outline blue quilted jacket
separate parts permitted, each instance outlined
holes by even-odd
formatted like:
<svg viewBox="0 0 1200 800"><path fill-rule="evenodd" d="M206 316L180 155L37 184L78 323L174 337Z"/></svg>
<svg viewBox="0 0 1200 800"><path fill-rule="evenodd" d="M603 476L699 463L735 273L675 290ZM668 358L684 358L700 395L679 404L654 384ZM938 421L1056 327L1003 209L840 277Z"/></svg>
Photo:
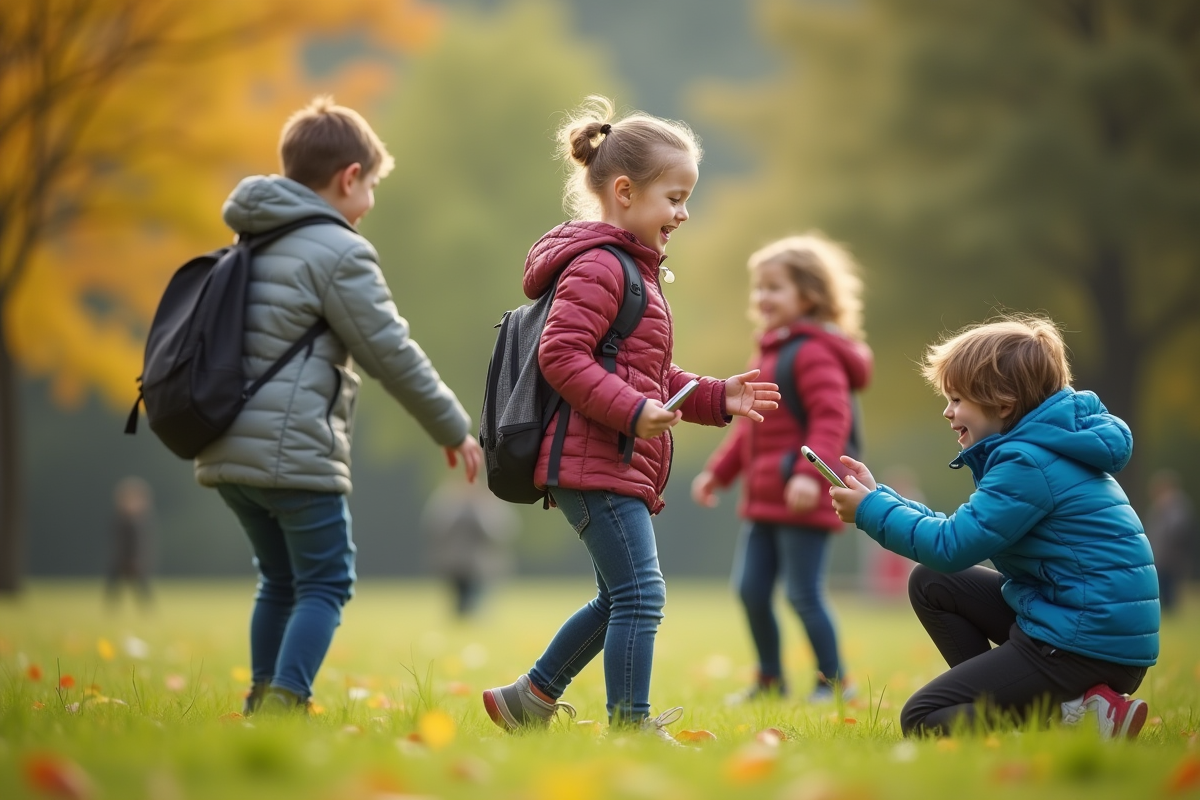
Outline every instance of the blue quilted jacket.
<svg viewBox="0 0 1200 800"><path fill-rule="evenodd" d="M1020 628L1031 637L1067 651L1119 664L1149 666L1157 662L1160 615L1157 578L1152 553L1140 521L1113 475L1127 464L1132 451L1132 435L1123 421L1109 413L1094 393L1067 388L1055 394L1019 421L1009 432L989 437L964 450L950 466L967 466L973 475L977 491L950 517L902 497L884 485L866 497L857 510L856 525L886 548L939 571L955 572L989 559L1006 579L1002 591L1006 602L1015 610Z"/></svg>

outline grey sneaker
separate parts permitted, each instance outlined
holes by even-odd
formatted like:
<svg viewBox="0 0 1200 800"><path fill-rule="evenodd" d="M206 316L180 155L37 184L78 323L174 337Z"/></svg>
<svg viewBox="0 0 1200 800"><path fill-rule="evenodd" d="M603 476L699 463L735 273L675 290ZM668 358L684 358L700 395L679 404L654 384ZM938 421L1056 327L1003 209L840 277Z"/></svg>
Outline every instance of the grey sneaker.
<svg viewBox="0 0 1200 800"><path fill-rule="evenodd" d="M577 711L568 703L560 702L548 703L540 698L533 692L528 675L521 675L514 684L486 690L482 693L483 703L489 716L495 724L509 731L527 727L547 727L557 711L561 709L574 719Z"/></svg>
<svg viewBox="0 0 1200 800"><path fill-rule="evenodd" d="M665 728L666 725L672 724L682 717L684 709L678 706L669 709L654 717L648 717L640 722L641 731L649 733L661 740L672 745L683 747Z"/></svg>
<svg viewBox="0 0 1200 800"><path fill-rule="evenodd" d="M855 687L843 681L836 684L821 678L807 700L808 704L823 704L837 701L840 697L840 702L846 702L854 698L857 692Z"/></svg>
<svg viewBox="0 0 1200 800"><path fill-rule="evenodd" d="M248 717L255 713L258 709L270 688L270 684L266 682L253 682L249 693L245 696L242 715Z"/></svg>
<svg viewBox="0 0 1200 800"><path fill-rule="evenodd" d="M257 713L261 715L284 715L296 713L308 714L309 710L309 701L286 689L274 686L269 686L257 709Z"/></svg>

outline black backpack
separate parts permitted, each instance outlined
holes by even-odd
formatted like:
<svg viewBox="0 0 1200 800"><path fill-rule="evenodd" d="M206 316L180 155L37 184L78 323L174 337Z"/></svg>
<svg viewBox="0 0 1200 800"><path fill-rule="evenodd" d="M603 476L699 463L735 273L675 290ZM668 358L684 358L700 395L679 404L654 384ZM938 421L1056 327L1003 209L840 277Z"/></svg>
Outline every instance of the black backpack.
<svg viewBox="0 0 1200 800"><path fill-rule="evenodd" d="M551 449L547 485L558 485L558 471L571 409L543 378L538 365L538 346L557 288L556 283L535 301L505 313L498 325L499 332L489 364L481 419L479 440L484 452L488 487L501 500L517 503L549 502L546 491L534 486L534 477L542 440L556 411L561 409ZM603 245L621 262L624 273L624 290L618 315L600 344L597 357L609 372L616 372L616 358L621 344L640 323L648 301L642 277L632 258L617 246ZM628 463L632 457L634 440L621 434L619 442L623 460Z"/></svg>
<svg viewBox="0 0 1200 800"><path fill-rule="evenodd" d="M346 221L332 216L318 215L300 219L255 235L239 234L235 243L192 259L174 273L159 303L148 334L142 375L138 377L139 393L126 424L125 433L136 434L139 404L144 401L150 429L179 457L192 458L227 429L248 400L300 351L308 346L329 327L327 321L319 318L267 371L248 386L243 369L244 310L253 252L293 231L310 225L335 224L354 230Z"/></svg>
<svg viewBox="0 0 1200 800"><path fill-rule="evenodd" d="M798 335L785 343L780 349L776 367L775 380L782 398L782 404L800 424L803 429L807 432L807 414L796 390L795 369L795 360L800 348L810 337L806 335ZM862 450L861 410L857 392L851 391L851 428L846 447L846 455L861 460ZM798 453L789 453L780 467L786 479L792 474ZM838 454L821 454L827 459L831 457L836 458Z"/></svg>

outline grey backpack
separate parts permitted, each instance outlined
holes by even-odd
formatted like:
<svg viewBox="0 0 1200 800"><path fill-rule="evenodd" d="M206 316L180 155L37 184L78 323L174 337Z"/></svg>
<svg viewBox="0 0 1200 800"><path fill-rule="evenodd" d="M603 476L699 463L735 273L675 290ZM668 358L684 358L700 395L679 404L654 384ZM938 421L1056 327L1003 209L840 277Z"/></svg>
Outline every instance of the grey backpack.
<svg viewBox="0 0 1200 800"><path fill-rule="evenodd" d="M480 425L479 440L484 452L488 487L499 499L516 503L549 502L546 491L534 486L534 477L543 438L555 413L561 409L552 444L547 485L557 486L559 465L571 409L542 376L538 363L539 342L557 289L557 280L538 300L504 313L489 365ZM630 256L618 247L603 245L621 261L624 273L624 291L618 315L599 347L597 357L609 372L615 372L618 349L641 321L648 301L640 272ZM632 458L633 439L622 434L619 444L625 462Z"/></svg>

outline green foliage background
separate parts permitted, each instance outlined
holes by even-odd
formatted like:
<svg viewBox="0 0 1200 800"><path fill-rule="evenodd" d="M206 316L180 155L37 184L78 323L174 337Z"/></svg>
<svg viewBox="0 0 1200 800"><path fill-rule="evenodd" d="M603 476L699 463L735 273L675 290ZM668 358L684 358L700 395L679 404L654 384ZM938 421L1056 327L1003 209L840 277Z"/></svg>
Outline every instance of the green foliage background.
<svg viewBox="0 0 1200 800"><path fill-rule="evenodd" d="M878 470L910 464L931 505L949 512L969 494L969 479L945 469L957 448L914 364L936 336L1004 309L1047 312L1064 324L1080 388L1093 388L1135 431L1136 461L1121 482L1139 504L1148 472L1164 465L1179 469L1194 496L1200 496L1200 359L1200 84L1200 17L1189 2L874 0L843 2L671 0L449 2L442 37L432 48L403 62L397 95L368 114L398 159L363 230L377 246L402 315L468 410L477 415L496 319L521 301L520 276L525 253L538 236L563 219L553 134L562 114L592 92L607 93L623 106L686 120L701 134L707 151L689 222L671 244L670 264L679 280L667 289L676 322L676 362L693 371L721 376L741 369L751 351L745 259L753 249L778 236L818 227L847 244L865 266L868 340L877 354L874 384L864 395L868 461ZM103 562L103 531L112 481L130 471L150 476L160 498L162 564L167 571L246 571L248 561L240 534L215 496L190 484L190 470L149 442L121 439L116 416L94 405L69 418L46 406L39 386L29 386L33 571L87 573ZM423 569L413 521L423 497L445 473L442 457L403 413L368 380L356 441L355 534L372 570L412 574ZM715 574L728 570L734 530L733 496L715 512L700 512L686 497L687 484L723 434L686 425L681 428L667 511L657 522L666 570ZM586 571L586 559L554 514L523 508L522 569ZM834 570L853 571L857 536L839 538Z"/></svg>

